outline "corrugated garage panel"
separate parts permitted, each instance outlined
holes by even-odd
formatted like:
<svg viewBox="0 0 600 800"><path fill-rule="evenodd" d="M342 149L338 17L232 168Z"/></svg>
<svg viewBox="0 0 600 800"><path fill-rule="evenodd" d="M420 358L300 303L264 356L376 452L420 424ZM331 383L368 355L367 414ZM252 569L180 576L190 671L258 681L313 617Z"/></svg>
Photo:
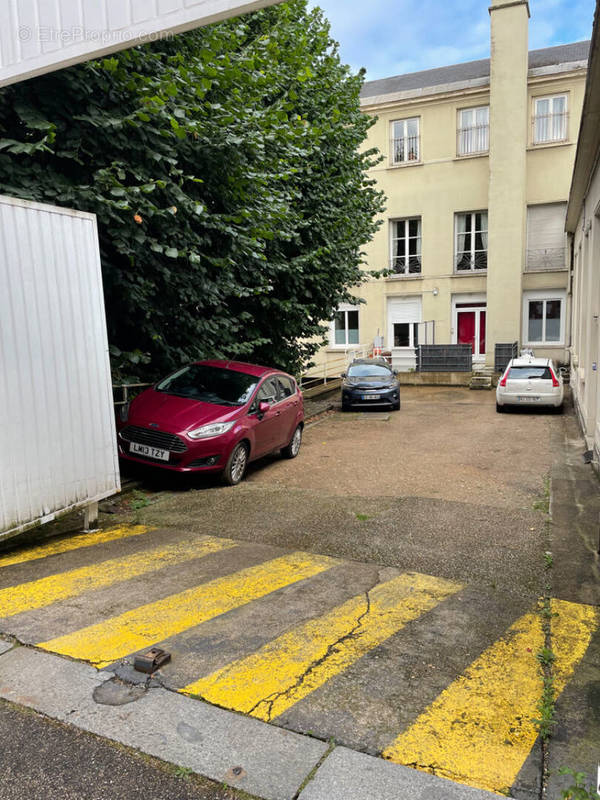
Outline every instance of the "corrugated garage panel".
<svg viewBox="0 0 600 800"><path fill-rule="evenodd" d="M280 2L282 0L2 0L2 23L0 27L0 86L58 69L154 39L165 33L177 33Z"/></svg>
<svg viewBox="0 0 600 800"><path fill-rule="evenodd" d="M98 500L120 489L108 346L95 215L0 197L0 406L2 413L0 428L0 540L11 530L22 528L75 505Z"/></svg>

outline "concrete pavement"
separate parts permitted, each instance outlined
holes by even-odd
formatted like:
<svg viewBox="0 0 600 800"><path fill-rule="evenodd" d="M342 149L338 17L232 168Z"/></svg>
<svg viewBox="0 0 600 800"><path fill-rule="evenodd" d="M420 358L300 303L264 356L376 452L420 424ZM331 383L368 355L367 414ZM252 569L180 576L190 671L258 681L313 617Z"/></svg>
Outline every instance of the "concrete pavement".
<svg viewBox="0 0 600 800"><path fill-rule="evenodd" d="M19 706L0 700L0 800L98 800L146 797L156 800L248 800L248 795L202 778L193 773L116 744L107 739L93 735L71 725L60 723Z"/></svg>
<svg viewBox="0 0 600 800"><path fill-rule="evenodd" d="M574 419L540 414L495 415L492 395L446 391L414 393L398 415L336 415L307 432L303 453L294 463L265 459L240 487L176 490L124 517L126 532L59 540L0 561L0 631L62 657L23 647L0 656L0 686L46 713L59 714L75 703L67 719L140 748L154 708L161 720L153 746L175 763L182 754L201 772L264 797L297 795L306 779L301 797L368 798L365 775L379 798L434 796L491 788L524 799L539 795L542 758L534 724L541 689L537 653L544 642L536 602L545 584L544 551L552 545L554 557L557 663L565 690L558 703L568 740L567 766L594 765L597 717L593 700L597 646L595 568L589 546L595 496L590 469L581 474ZM174 657L150 685L130 668L131 654L150 643L165 646ZM47 677L67 671L69 692L82 682L83 695L52 707ZM556 459L552 488L555 544L549 545L542 496L544 476ZM287 764L279 734L298 744L287 783L270 775L264 763ZM182 690L249 716L245 716L181 695ZM102 672L64 656L106 667ZM203 738L208 718L216 733ZM560 797L559 785L550 785L550 797ZM560 506L566 523L558 530ZM579 526L571 526L575 507Z"/></svg>
<svg viewBox="0 0 600 800"><path fill-rule="evenodd" d="M586 448L573 414L565 417L563 432L555 432L554 443L559 457L551 473L551 544L553 555L552 596L574 603L586 603L600 608L600 559L598 553L600 545L600 482L591 465L584 463L583 454ZM558 700L556 709L557 725L548 747L548 763L549 769L548 798L559 798L571 779L557 774L560 767L569 767L586 773L593 785L600 779L600 635L595 634L572 680Z"/></svg>
<svg viewBox="0 0 600 800"><path fill-rule="evenodd" d="M80 729L122 744L210 778L218 783L234 787L266 800L348 800L352 798L387 800L426 800L485 800L495 795L430 776L369 756L356 754L343 748L333 748L311 737L303 736L155 687L137 695L122 705L105 705L98 690L115 679L111 673L98 671L86 665L18 646L0 655L0 697Z"/></svg>

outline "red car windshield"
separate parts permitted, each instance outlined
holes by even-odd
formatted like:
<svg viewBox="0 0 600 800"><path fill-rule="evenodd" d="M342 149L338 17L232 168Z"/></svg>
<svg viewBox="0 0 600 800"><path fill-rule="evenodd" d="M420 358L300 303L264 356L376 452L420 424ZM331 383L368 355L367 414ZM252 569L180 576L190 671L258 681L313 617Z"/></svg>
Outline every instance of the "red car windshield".
<svg viewBox="0 0 600 800"><path fill-rule="evenodd" d="M194 364L181 369L157 384L156 391L217 405L234 406L242 406L250 399L258 382L258 377L225 368Z"/></svg>

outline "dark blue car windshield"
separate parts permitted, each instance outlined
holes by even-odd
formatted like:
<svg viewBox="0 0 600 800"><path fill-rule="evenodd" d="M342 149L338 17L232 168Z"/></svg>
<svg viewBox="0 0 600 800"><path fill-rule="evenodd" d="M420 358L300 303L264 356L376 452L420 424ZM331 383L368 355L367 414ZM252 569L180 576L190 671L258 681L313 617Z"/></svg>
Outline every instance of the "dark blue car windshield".
<svg viewBox="0 0 600 800"><path fill-rule="evenodd" d="M225 368L194 364L180 370L157 384L156 391L218 405L240 406L245 404L250 398L258 382L258 377Z"/></svg>
<svg viewBox="0 0 600 800"><path fill-rule="evenodd" d="M348 374L349 377L377 377L388 378L392 375L390 369L382 365L370 364L356 364L349 367Z"/></svg>

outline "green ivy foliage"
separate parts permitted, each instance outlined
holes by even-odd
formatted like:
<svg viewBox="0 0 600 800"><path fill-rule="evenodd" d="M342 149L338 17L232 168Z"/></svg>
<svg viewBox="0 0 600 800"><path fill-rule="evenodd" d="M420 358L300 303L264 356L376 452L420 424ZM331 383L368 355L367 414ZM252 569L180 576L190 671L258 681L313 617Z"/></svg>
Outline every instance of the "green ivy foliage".
<svg viewBox="0 0 600 800"><path fill-rule="evenodd" d="M208 357L238 358L271 364L297 373L318 347L331 312L363 279L361 250L376 231L384 200L367 173L380 157L363 145L372 120L360 111L358 99L363 77L342 64L321 10L307 10L306 0L292 0L281 5L9 87L0 91L0 192L95 212L98 222L111 355L116 378L151 379L190 360Z"/></svg>

